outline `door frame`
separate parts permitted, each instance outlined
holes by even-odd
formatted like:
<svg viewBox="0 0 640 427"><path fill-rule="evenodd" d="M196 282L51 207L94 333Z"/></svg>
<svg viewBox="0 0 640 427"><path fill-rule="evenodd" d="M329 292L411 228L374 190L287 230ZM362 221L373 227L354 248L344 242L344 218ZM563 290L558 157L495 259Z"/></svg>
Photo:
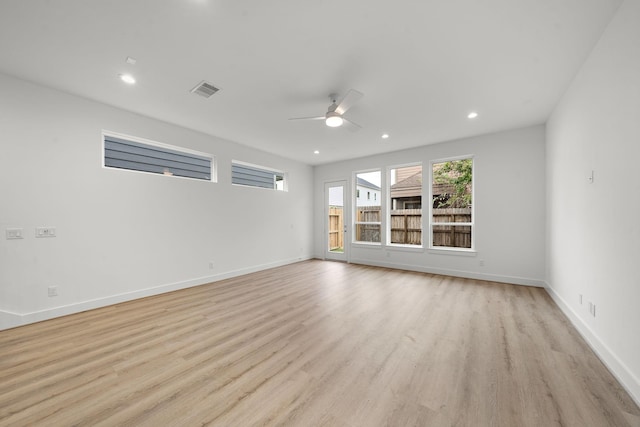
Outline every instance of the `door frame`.
<svg viewBox="0 0 640 427"><path fill-rule="evenodd" d="M336 261L349 262L349 249L351 240L349 230L351 225L350 198L350 189L347 178L342 180L333 180L324 182L323 212L324 218L323 222L324 226L323 249L323 259ZM343 186L343 253L329 252L329 188Z"/></svg>

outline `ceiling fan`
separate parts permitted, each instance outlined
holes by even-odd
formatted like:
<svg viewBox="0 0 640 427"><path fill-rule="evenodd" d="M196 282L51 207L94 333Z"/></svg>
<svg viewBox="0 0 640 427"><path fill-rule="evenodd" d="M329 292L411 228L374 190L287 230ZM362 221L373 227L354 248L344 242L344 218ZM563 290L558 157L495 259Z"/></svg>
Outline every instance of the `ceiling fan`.
<svg viewBox="0 0 640 427"><path fill-rule="evenodd" d="M288 120L325 120L325 124L330 127L339 127L346 123L354 130L359 130L361 126L343 116L353 105L363 97L362 93L351 88L338 104L336 94L329 95L331 103L326 114L322 116L310 117L291 118Z"/></svg>

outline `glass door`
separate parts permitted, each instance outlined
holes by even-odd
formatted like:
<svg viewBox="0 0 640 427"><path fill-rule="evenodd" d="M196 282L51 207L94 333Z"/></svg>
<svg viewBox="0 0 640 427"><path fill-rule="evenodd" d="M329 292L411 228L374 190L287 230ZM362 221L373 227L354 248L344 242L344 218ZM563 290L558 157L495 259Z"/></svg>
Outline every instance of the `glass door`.
<svg viewBox="0 0 640 427"><path fill-rule="evenodd" d="M347 186L346 181L337 181L325 183L325 259L341 261L347 261L347 255L346 251L347 245L347 218L346 216L348 212L345 194Z"/></svg>

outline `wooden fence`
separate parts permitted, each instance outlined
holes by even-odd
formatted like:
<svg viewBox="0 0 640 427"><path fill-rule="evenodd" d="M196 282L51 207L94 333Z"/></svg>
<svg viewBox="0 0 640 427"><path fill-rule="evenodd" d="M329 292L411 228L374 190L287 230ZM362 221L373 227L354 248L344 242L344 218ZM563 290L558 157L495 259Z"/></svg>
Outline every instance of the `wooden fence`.
<svg viewBox="0 0 640 427"><path fill-rule="evenodd" d="M422 245L422 209L403 209L401 210L390 210L390 219L391 243L402 244Z"/></svg>
<svg viewBox="0 0 640 427"><path fill-rule="evenodd" d="M381 228L380 224L355 224L356 234L355 241L366 242L380 242L381 240L380 230ZM356 222L380 222L381 216L381 206L367 206L365 207L358 207L356 211Z"/></svg>
<svg viewBox="0 0 640 427"><path fill-rule="evenodd" d="M344 216L342 207L331 206L329 209L329 250L340 250L344 248L344 235L343 230L344 224L343 220Z"/></svg>
<svg viewBox="0 0 640 427"><path fill-rule="evenodd" d="M402 210L392 210L390 214L391 243L418 245L422 244L422 209L404 209ZM449 225L438 226L434 224L433 231L433 246L450 247L471 248L471 227L466 225L457 226ZM462 223L471 221L471 208L442 208L433 210L433 223ZM356 241L375 242L380 242L380 224L356 224ZM356 222L381 222L381 207L376 206L357 207L356 216Z"/></svg>
<svg viewBox="0 0 640 427"><path fill-rule="evenodd" d="M471 226L465 225L457 226L449 225L443 226L433 225L433 246L467 248L471 248ZM457 223L471 222L471 208L441 208L437 209L433 209L433 222L436 223L442 222Z"/></svg>

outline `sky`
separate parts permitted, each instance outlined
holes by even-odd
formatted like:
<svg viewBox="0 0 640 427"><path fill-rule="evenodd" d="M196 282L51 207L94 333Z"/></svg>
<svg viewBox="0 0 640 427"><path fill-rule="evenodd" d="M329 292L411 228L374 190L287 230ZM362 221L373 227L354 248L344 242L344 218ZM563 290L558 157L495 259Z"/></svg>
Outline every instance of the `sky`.
<svg viewBox="0 0 640 427"><path fill-rule="evenodd" d="M358 173L357 176L369 182L378 186L379 187L381 187L381 173L380 171L376 171L374 172Z"/></svg>

